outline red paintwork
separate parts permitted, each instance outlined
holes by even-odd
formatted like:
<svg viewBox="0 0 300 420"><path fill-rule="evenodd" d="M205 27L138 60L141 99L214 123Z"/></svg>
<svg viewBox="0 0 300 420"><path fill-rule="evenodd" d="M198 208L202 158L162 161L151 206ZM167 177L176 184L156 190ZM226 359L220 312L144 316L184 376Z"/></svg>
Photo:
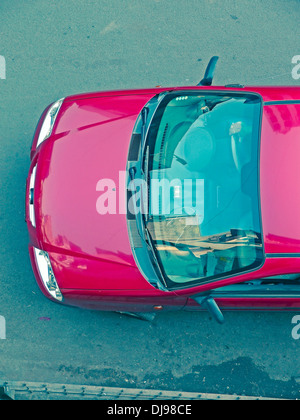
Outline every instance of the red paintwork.
<svg viewBox="0 0 300 420"><path fill-rule="evenodd" d="M300 194L298 194L300 175L300 167L299 163L300 151L300 104L292 105L266 106L264 110L264 116L262 130L262 136L263 142L261 150L261 195L262 213L266 253L300 253L300 223L298 223L300 212Z"/></svg>
<svg viewBox="0 0 300 420"><path fill-rule="evenodd" d="M75 102L67 102L62 110L61 119L56 126L54 134L40 150L39 160L44 164L38 166L37 177L43 181L36 185L37 233L44 250L51 252L55 272L59 272L58 279L60 288L96 289L95 285L102 290L124 288L124 283L118 279L118 272L125 278L130 289L146 289L150 287L149 283L140 276L132 254L127 229L127 223L125 214L108 214L101 217L96 210L96 202L100 194L96 189L97 182L103 178L113 179L119 185L119 171L125 171L129 145L133 128L138 114L153 95L138 95L127 97L100 98ZM76 127L70 128L70 116L74 111ZM108 150L115 151L109 155Z"/></svg>
<svg viewBox="0 0 300 420"><path fill-rule="evenodd" d="M30 238L30 256L36 278L44 294L49 297L40 280L31 247L38 247L49 253L55 275L64 297L64 303L84 307L104 310L151 311L155 305L163 305L166 310L186 307L196 311L201 308L189 296L216 288L264 276L300 272L300 258L268 258L259 270L190 289L173 292L160 291L149 284L140 272L133 257L127 230L126 216L122 214L100 216L96 210L97 193L96 186L99 180L105 178L113 179L119 186L119 171L125 171L132 130L139 113L147 102L156 94L162 91L174 89L189 89L220 90L256 92L266 101L300 100L300 88L290 87L256 87L240 89L214 87L161 88L126 91L95 93L72 96L64 101L50 138L35 150L45 111L37 127L33 142L31 154L32 161L28 179L34 166L38 163L34 200L37 228L32 227L28 217L28 180L26 192L26 217ZM300 212L300 194L296 193L300 169L300 105L264 106L262 124L260 190L265 253L300 253L300 225L298 219ZM228 298L217 301L226 309L243 308L300 308L300 299L237 299ZM124 198L122 191L117 191L117 205L122 205Z"/></svg>
<svg viewBox="0 0 300 420"><path fill-rule="evenodd" d="M227 298L216 299L217 304L224 310L246 310L267 311L274 310L272 311L281 310L292 311L299 310L300 306L300 299L294 298L236 298L229 297ZM194 300L189 298L186 306L184 309L187 311L200 311L199 305Z"/></svg>

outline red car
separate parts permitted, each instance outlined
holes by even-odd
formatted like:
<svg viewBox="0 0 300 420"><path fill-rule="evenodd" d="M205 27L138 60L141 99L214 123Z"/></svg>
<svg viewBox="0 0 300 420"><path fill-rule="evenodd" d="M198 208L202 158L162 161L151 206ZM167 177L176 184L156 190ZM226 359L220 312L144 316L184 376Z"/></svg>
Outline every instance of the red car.
<svg viewBox="0 0 300 420"><path fill-rule="evenodd" d="M45 110L38 124L31 150L31 162L26 191L26 218L30 238L29 251L34 274L43 293L54 301L90 309L125 312L142 317L163 310L208 310L220 322L225 321L220 308L227 310L300 310L300 87L245 87L238 85L211 87L217 56L210 61L204 78L198 86L148 89L81 94L58 101Z"/></svg>

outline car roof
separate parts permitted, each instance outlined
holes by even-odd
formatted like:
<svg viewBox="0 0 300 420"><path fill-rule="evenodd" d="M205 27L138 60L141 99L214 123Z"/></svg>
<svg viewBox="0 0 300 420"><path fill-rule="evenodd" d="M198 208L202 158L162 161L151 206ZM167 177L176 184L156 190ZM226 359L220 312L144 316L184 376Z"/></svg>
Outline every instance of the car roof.
<svg viewBox="0 0 300 420"><path fill-rule="evenodd" d="M214 86L210 87L204 86L186 86L164 87L160 86L148 89L115 90L85 93L69 96L64 100L69 101L74 101L98 97L136 95L153 94L153 95L168 91L194 90L230 92L246 92L259 94L262 98L263 102L300 101L300 87L290 86L231 86Z"/></svg>

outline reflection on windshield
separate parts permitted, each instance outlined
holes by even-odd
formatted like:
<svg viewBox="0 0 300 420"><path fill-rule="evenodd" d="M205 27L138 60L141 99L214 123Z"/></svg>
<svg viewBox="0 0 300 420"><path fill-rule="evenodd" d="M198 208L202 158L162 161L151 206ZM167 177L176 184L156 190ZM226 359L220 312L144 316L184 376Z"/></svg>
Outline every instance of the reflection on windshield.
<svg viewBox="0 0 300 420"><path fill-rule="evenodd" d="M258 200L258 153L260 112L261 106L259 99L254 95L234 96L188 94L179 96L173 93L164 99L157 110L150 128L147 142L149 146L147 159L149 188L149 215L147 221L147 226L156 247L156 252L169 285L175 287L182 283L187 284L245 270L261 264L263 258Z"/></svg>

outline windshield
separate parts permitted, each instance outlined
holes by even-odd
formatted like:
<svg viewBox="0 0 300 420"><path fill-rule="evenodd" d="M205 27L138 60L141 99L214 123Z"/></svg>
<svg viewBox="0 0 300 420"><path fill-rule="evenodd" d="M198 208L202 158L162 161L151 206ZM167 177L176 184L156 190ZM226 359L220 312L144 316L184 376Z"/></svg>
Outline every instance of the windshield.
<svg viewBox="0 0 300 420"><path fill-rule="evenodd" d="M147 137L147 153L144 158L144 165L147 169L146 178L148 182L148 212L145 225L151 236L156 254L167 284L170 289L191 286L220 277L255 268L261 264L263 260L259 206L258 177L258 153L261 107L261 99L256 95L202 94L189 92L185 94L171 93L163 99L152 120Z"/></svg>

